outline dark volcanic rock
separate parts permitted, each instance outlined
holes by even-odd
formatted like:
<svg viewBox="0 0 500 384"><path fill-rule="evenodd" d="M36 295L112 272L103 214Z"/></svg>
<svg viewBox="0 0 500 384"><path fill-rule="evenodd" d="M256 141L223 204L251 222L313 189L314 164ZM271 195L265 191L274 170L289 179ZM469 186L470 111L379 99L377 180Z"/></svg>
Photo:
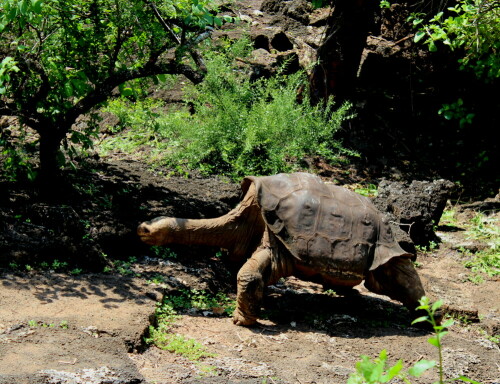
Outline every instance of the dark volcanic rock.
<svg viewBox="0 0 500 384"><path fill-rule="evenodd" d="M454 188L454 184L446 180L437 180L432 182L424 181L413 181L409 184L400 182L392 182L384 180L379 184L378 195L374 200L374 203L380 211L387 213L390 217L397 240L403 242L402 246L407 250L412 245L408 243L408 236L415 245L427 246L430 241L436 241L437 237L434 231L434 227L438 224L450 194ZM399 233L400 230L405 233Z"/></svg>

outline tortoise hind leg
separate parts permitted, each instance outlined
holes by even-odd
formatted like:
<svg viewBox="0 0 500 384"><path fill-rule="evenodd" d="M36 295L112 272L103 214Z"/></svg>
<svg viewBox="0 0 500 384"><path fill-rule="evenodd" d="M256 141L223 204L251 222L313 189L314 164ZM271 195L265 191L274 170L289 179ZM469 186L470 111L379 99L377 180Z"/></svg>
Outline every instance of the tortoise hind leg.
<svg viewBox="0 0 500 384"><path fill-rule="evenodd" d="M416 309L419 305L419 299L426 294L420 279L410 259L401 257L397 257L392 259L387 263L368 273L365 280L365 284L366 288L375 293L389 296L391 298L402 302L405 307L409 309L413 317L419 317L422 313L417 313Z"/></svg>
<svg viewBox="0 0 500 384"><path fill-rule="evenodd" d="M256 323L262 301L265 284L265 280L264 276L269 276L271 267L271 249L267 247L262 247L257 249L255 253L247 261L239 271L237 277L237 305L233 315L233 322L237 325L241 325L248 326Z"/></svg>

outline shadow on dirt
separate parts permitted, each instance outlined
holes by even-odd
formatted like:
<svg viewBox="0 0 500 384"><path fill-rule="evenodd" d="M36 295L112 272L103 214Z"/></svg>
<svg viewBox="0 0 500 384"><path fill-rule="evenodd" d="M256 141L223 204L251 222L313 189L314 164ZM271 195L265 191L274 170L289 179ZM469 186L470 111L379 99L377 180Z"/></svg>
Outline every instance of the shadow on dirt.
<svg viewBox="0 0 500 384"><path fill-rule="evenodd" d="M145 172L142 165L131 162L122 162L117 165L106 163L97 163L75 172L67 172L65 178L66 182L53 191L51 196L47 196L32 186L3 182L0 188L0 267L5 267L12 263L22 268L26 265L37 268L42 261L50 264L55 261L67 263L70 268L78 267L88 271L98 272L108 265L110 259L126 260L132 256L147 254L150 248L140 242L136 234L137 225L141 222L160 216L199 218L220 216L238 203L239 187L234 184L224 184L221 190L221 180L194 178L189 179L175 178L171 179Z"/></svg>
<svg viewBox="0 0 500 384"><path fill-rule="evenodd" d="M400 305L381 299L359 294L346 296L332 297L323 294L297 293L286 292L283 296L270 295L266 298L264 314L272 321L278 323L279 328L286 327L287 331L301 323L301 331L305 331L304 326L312 332L323 331L331 336L345 338L362 338L381 337L398 335L415 336L421 336L423 331L410 326L411 320L407 309Z"/></svg>

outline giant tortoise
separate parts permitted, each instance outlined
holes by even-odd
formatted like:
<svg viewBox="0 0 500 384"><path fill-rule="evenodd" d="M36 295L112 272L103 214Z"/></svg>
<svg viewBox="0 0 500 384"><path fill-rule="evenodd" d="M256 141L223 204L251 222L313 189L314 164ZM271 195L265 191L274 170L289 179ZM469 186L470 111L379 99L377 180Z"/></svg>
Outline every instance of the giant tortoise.
<svg viewBox="0 0 500 384"><path fill-rule="evenodd" d="M319 177L304 172L261 177L247 177L242 181L243 198L239 205L224 216L212 219L189 219L160 217L140 224L137 231L142 241L150 245L179 244L203 244L227 249L230 256L243 264L237 275L237 306L232 320L238 325L253 325L257 320L265 286L274 284L282 277L293 276L305 280L316 282L333 289L352 287L365 280L365 285L370 291L388 296L403 303L413 313L425 291L411 260L412 255L404 251L394 239L388 222L367 198L341 187L324 183Z"/></svg>

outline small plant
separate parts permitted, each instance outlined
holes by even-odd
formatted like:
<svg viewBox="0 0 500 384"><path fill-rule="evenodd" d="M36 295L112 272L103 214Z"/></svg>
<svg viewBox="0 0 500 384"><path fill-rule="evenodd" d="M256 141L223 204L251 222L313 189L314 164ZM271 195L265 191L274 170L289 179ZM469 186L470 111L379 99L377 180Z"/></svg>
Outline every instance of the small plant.
<svg viewBox="0 0 500 384"><path fill-rule="evenodd" d="M135 274L133 270L132 269L133 264L137 262L137 258L133 256L132 256L130 257L129 257L128 261L119 260L115 260L113 263L115 268L118 273L124 276L130 276Z"/></svg>
<svg viewBox="0 0 500 384"><path fill-rule="evenodd" d="M365 186L360 186L356 188L355 187L355 192L364 196L371 197L376 197L378 193L378 189L376 185L372 184L369 184Z"/></svg>
<svg viewBox="0 0 500 384"><path fill-rule="evenodd" d="M168 298L176 310L188 310L194 308L200 310L215 310L215 312L220 312L225 313L229 316L231 316L235 308L236 302L223 293L219 292L215 296L210 294L203 290L198 290L194 289L190 290L185 289L180 291L180 295L172 296Z"/></svg>
<svg viewBox="0 0 500 384"><path fill-rule="evenodd" d="M356 372L350 375L347 384L371 384L386 383L395 378L401 379L406 383L410 383L408 376L419 377L427 370L435 365L434 361L421 360L412 367L407 372L403 371L403 364L402 360L398 360L395 365L389 366L387 362L387 352L384 348L380 353L378 357L372 360L368 356L364 355L361 356L361 361L356 364Z"/></svg>
<svg viewBox="0 0 500 384"><path fill-rule="evenodd" d="M147 283L150 284L154 284L159 285L165 283L165 278L164 276L159 274L155 274L151 279L147 280Z"/></svg>
<svg viewBox="0 0 500 384"><path fill-rule="evenodd" d="M151 246L151 250L152 250L156 257L163 259L175 259L178 257L177 253L171 250L170 248L162 246Z"/></svg>
<svg viewBox="0 0 500 384"><path fill-rule="evenodd" d="M486 248L474 254L468 250L462 249L462 253L468 258L463 264L473 272L468 276L468 280L476 284L484 283L484 276L495 277L500 275L500 227L498 224L498 219L494 217L490 217L481 213L475 215L467 226L467 238L482 242L487 244Z"/></svg>
<svg viewBox="0 0 500 384"><path fill-rule="evenodd" d="M332 289L328 289L323 292L323 294L324 294L331 297L336 297L338 296L336 292Z"/></svg>
<svg viewBox="0 0 500 384"><path fill-rule="evenodd" d="M413 264L415 268L420 268L424 265L420 262L415 260L414 262L413 260Z"/></svg>
<svg viewBox="0 0 500 384"><path fill-rule="evenodd" d="M423 246L417 245L415 247L417 250L418 251L422 253L429 253L438 248L438 244L437 243L433 241L429 241L429 243L427 246Z"/></svg>
<svg viewBox="0 0 500 384"><path fill-rule="evenodd" d="M30 320L28 322L28 326L32 328L38 328L36 327L47 328L56 328L56 324L54 323L47 323L42 321ZM62 320L64 321L61 321L58 327L62 329L67 329L69 328L68 323L66 320Z"/></svg>
<svg viewBox="0 0 500 384"><path fill-rule="evenodd" d="M75 268L69 272L71 275L75 276L80 275L83 271L83 269L79 268Z"/></svg>
<svg viewBox="0 0 500 384"><path fill-rule="evenodd" d="M456 211L453 209L445 209L440 219L439 225L448 226L456 226L457 224L456 215Z"/></svg>
<svg viewBox="0 0 500 384"><path fill-rule="evenodd" d="M221 293L214 296L208 294L204 291L192 290L181 290L179 295L166 296L162 303L158 303L156 308L155 315L157 325L149 327L149 336L144 340L148 343L153 344L162 349L168 350L186 357L191 360L197 361L203 358L213 356L200 344L192 339L188 339L181 335L172 333L173 324L180 318L177 311L187 310L193 308L205 310L204 309L224 308L228 313L233 311L235 306L234 301L229 299L225 294Z"/></svg>
<svg viewBox="0 0 500 384"><path fill-rule="evenodd" d="M491 216L491 217L479 212L472 218L470 222L467 226L467 234L469 238L486 242L493 248L496 247L500 247L500 227L498 222L499 220L498 218Z"/></svg>
<svg viewBox="0 0 500 384"><path fill-rule="evenodd" d="M182 335L174 333L172 330L175 323L180 317L177 312L178 309L189 307L190 298L186 297L185 293L190 291L186 291L181 296L165 297L162 303L157 303L157 307L155 312L156 326L149 326L149 335L145 340L146 343L153 344L160 348L177 354L185 357L192 361L197 362L205 358L214 356L214 354L210 353L200 343L193 339L189 339ZM203 364L199 364L200 370L205 374L213 373L214 367Z"/></svg>
<svg viewBox="0 0 500 384"><path fill-rule="evenodd" d="M437 366L439 377L438 384L445 384L443 367L442 346L442 338L448 333L447 328L453 325L454 321L450 318L440 325L437 317L443 302L440 300L432 304L429 299L424 296L419 301L420 305L415 309L427 312L427 315L415 319L412 324L423 322L428 322L432 327L434 331L434 335L428 339L429 343L437 348L439 361L429 360L420 360L407 370L404 370L403 361L399 360L392 366L388 364L387 354L387 350L382 350L377 358L371 360L369 356L363 355L360 362L356 363L356 372L350 375L347 384L373 384L386 383L393 379L398 379L407 384L411 384L410 377L419 377L428 370ZM446 381L453 382L457 380L475 384L479 383L461 375L460 377Z"/></svg>
<svg viewBox="0 0 500 384"><path fill-rule="evenodd" d="M51 267L51 269L55 271L59 271L67 268L68 267L68 263L66 262L62 262L56 259L52 262Z"/></svg>
<svg viewBox="0 0 500 384"><path fill-rule="evenodd" d="M454 324L454 320L450 318L443 323L439 324L437 316L443 303L441 299L433 303L425 296L419 300L420 305L415 310L423 310L427 312L427 315L418 318L413 321L412 324L423 322L429 323L433 328L435 335L428 339L429 343L437 348L439 361L438 362L439 383L443 384L444 382L443 358L442 353L442 338L449 332L446 330ZM478 384L479 383L464 376L461 376L457 378L449 380L451 382L458 380L471 383Z"/></svg>

